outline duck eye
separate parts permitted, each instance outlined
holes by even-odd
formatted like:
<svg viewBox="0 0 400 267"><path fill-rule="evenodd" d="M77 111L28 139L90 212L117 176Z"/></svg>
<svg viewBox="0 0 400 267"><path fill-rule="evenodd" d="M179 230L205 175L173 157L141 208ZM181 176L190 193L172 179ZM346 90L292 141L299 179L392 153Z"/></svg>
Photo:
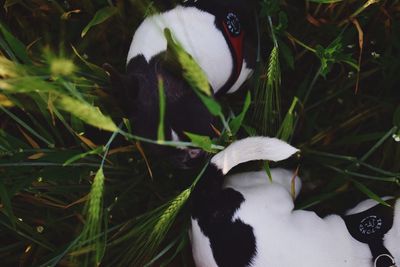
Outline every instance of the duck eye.
<svg viewBox="0 0 400 267"><path fill-rule="evenodd" d="M230 33L235 36L239 36L241 32L241 26L240 21L237 15L231 12L227 14L225 22L227 26Z"/></svg>

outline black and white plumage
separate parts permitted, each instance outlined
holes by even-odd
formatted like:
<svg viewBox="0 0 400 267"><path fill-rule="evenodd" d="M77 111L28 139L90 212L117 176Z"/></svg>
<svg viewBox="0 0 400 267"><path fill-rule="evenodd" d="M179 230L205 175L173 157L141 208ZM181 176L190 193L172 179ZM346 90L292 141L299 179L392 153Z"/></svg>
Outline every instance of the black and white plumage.
<svg viewBox="0 0 400 267"><path fill-rule="evenodd" d="M190 132L202 135L215 136L215 132L212 127L217 120L205 107L193 90L185 80L182 75L179 64L171 64L171 54L163 31L168 28L171 32L173 37L199 65L205 73L213 91L216 96L236 92L250 76L255 66L257 43L254 33L256 28L255 23L254 10L249 7L249 2L235 0L225 1L198 0L196 1L184 1L177 5L168 4L171 1L161 1L165 6L167 2L169 8L157 14L147 17L140 25L134 34L127 58L127 71L125 75L112 74L111 78L115 92L128 118L132 120L135 134L156 140L159 120L158 78L163 78L166 97L165 136L168 140L178 141L187 139L184 132ZM177 155L183 163L199 156L199 151L188 149L181 149L179 153L175 151L161 147L152 147L157 152L167 151L169 155Z"/></svg>
<svg viewBox="0 0 400 267"><path fill-rule="evenodd" d="M255 66L256 54L255 50L257 45L252 32L256 31L254 12L249 6L249 2L235 0L231 1L220 1L199 0L195 1L185 1L171 9L158 14L147 17L135 32L127 58L128 69L129 73L129 65L134 65L135 58L143 56L148 64L153 60L159 60L167 50L167 41L164 35L164 29L170 29L174 38L194 59L204 71L215 94L232 93L238 90L251 74Z"/></svg>
<svg viewBox="0 0 400 267"><path fill-rule="evenodd" d="M285 266L308 267L320 266L329 267L388 267L400 262L400 200L391 199L394 208L388 208L371 200L363 201L347 212L346 216L332 215L322 218L310 211L294 210L293 198L299 193L301 186L301 179L288 170L280 169L271 169L273 182L270 182L265 171L242 173L226 176L230 169L240 163L259 159L277 161L287 158L297 150L280 140L263 137L252 137L234 143L212 158L210 165L192 195L193 204L191 238L193 254L197 267L242 267L246 266L257 267L280 267ZM369 243L360 242L355 232L360 232Z"/></svg>

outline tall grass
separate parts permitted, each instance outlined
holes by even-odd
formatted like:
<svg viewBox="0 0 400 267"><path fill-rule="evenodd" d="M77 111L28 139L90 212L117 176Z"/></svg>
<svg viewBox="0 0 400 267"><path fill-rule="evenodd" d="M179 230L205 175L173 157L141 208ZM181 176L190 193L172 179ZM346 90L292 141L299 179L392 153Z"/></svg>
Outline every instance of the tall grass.
<svg viewBox="0 0 400 267"><path fill-rule="evenodd" d="M210 96L210 89L204 74L197 64L173 39L173 31L165 33L188 82L210 111L222 120L214 127L221 137L214 139L189 133L190 142L181 143L164 140L162 118L159 125L158 141L131 135L132 124L123 116L112 96L107 74L100 66L107 61L123 71L127 50L134 30L145 16L156 13L159 7L146 1L92 1L4 1L1 12L0 31L0 200L0 261L7 266L191 266L191 258L187 234L190 212L188 204L191 192L201 178L202 170L177 171L166 164L163 158L147 162L135 145L138 141L170 146L191 146L215 153L234 140L248 135L267 134L289 141L302 150L301 157L287 164L289 168L298 168L305 185L297 206L323 212L337 211L354 204L357 199L369 197L385 204L378 196L398 193L400 182L400 108L397 93L400 43L398 19L400 15L397 1L288 1L262 0L260 12L262 71L253 77L258 88L249 87L247 94L217 101ZM164 117L165 99L160 97L160 118ZM159 91L163 96L164 86L160 78Z"/></svg>

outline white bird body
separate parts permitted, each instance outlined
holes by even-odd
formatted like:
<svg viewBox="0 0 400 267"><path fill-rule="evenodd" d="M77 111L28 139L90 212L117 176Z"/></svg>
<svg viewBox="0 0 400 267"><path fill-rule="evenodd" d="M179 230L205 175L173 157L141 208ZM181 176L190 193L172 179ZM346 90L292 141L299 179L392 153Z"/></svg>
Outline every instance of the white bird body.
<svg viewBox="0 0 400 267"><path fill-rule="evenodd" d="M147 17L138 28L133 37L127 59L128 64L134 58L143 54L148 63L155 57L161 53L167 51L167 40L164 34L164 29L170 29L176 42L180 44L194 59L204 71L215 94L229 81L234 66L233 57L228 44L221 30L216 27L216 18L213 14L191 6L190 7L178 6L168 11ZM228 93L232 93L239 89L242 84L246 81L253 71L248 65L245 59L243 59L242 71L236 81L229 90Z"/></svg>
<svg viewBox="0 0 400 267"><path fill-rule="evenodd" d="M344 219L338 215L332 215L322 218L312 211L294 210L293 198L300 192L301 184L300 178L290 171L278 168L271 170L272 183L269 179L265 171L239 173L225 177L222 191L231 188L243 197L243 201L236 208L229 222L250 226L255 238L255 252L247 264L240 266L263 267L280 267L284 266L303 267L374 267L372 254L368 245L353 238L346 226ZM221 256L218 261L212 250L224 245L211 242L215 237L210 234L200 219L193 217L191 236L194 257L197 267L227 266ZM390 251L396 262L400 263L400 200L397 200L394 209L393 227L385 235L383 244ZM360 213L378 204L372 200L367 200L360 203L354 208L348 211L348 215ZM231 244L226 244L226 257L232 254L229 250ZM232 242L237 242L237 246L241 246L240 239L236 240L232 237ZM240 145L252 144L245 139ZM237 153L241 150L233 152L231 148L230 153Z"/></svg>

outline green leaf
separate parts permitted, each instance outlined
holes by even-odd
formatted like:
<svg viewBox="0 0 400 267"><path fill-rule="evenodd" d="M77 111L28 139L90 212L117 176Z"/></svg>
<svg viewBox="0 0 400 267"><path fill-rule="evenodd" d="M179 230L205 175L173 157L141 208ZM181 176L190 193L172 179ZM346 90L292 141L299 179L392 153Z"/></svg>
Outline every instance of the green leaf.
<svg viewBox="0 0 400 267"><path fill-rule="evenodd" d="M168 48L171 49L175 57L178 61L183 69L183 75L185 79L193 89L198 90L204 93L209 96L213 95L212 94L211 88L209 84L207 76L198 64L192 57L192 56L187 53L182 46L173 39L171 31L169 29L165 29L164 32L165 37L168 43Z"/></svg>
<svg viewBox="0 0 400 267"><path fill-rule="evenodd" d="M158 77L158 81L159 109L159 116L158 135L158 141L164 141L165 139L165 130L164 123L165 117L166 103L166 99L164 89L164 85L163 81L161 77Z"/></svg>
<svg viewBox="0 0 400 267"><path fill-rule="evenodd" d="M330 61L325 55L325 50L321 45L317 45L316 48L316 54L320 59L321 66L320 68L320 72L323 77L326 77L330 70Z"/></svg>
<svg viewBox="0 0 400 267"><path fill-rule="evenodd" d="M15 62L18 61L18 60L14 54L12 50L5 40L0 36L0 51L5 54L8 55L9 59ZM1 65L3 62L0 63Z"/></svg>
<svg viewBox="0 0 400 267"><path fill-rule="evenodd" d="M193 58L184 50L182 46L173 39L171 31L168 28L163 31L168 43L168 49L171 50L175 58L179 63L183 70L183 75L185 79L189 84L210 112L212 114L215 116L219 116L222 114L222 110L220 106L216 100L212 96L212 92L209 84L208 79L204 72Z"/></svg>
<svg viewBox="0 0 400 267"><path fill-rule="evenodd" d="M325 48L320 45L317 45L315 51L316 55L320 58L321 64L320 74L325 78L330 71L332 67L335 63L343 62L349 65L358 71L359 69L357 62L352 58L350 54L344 54L343 49L342 39L339 35L329 46Z"/></svg>
<svg viewBox="0 0 400 267"><path fill-rule="evenodd" d="M222 115L222 109L218 102L213 98L205 95L200 92L196 90L195 91L195 92L212 115L217 116L219 116L221 113Z"/></svg>
<svg viewBox="0 0 400 267"><path fill-rule="evenodd" d="M68 96L61 96L56 100L56 104L61 109L70 113L85 122L91 125L101 129L113 132L117 131L118 127L114 123L110 117L103 115L99 108L88 104L88 103L77 100Z"/></svg>
<svg viewBox="0 0 400 267"><path fill-rule="evenodd" d="M339 36L334 40L332 41L328 47L324 48L320 45L316 45L316 53L319 58L320 58L322 67L322 72L323 74L327 74L329 72L330 68L333 63L338 62L338 59L341 54L343 50L343 48L341 36Z"/></svg>
<svg viewBox="0 0 400 267"><path fill-rule="evenodd" d="M363 184L354 180L352 180L353 183L356 187L358 189L363 193L367 195L370 198L374 200L383 205L390 207L391 206L376 194L373 192L367 187Z"/></svg>
<svg viewBox="0 0 400 267"><path fill-rule="evenodd" d="M82 39L92 27L102 23L110 18L116 14L118 10L117 8L112 6L107 6L109 7L105 7L97 11L93 18L83 30L81 34Z"/></svg>
<svg viewBox="0 0 400 267"><path fill-rule="evenodd" d="M273 182L273 180L270 168L269 163L268 161L265 161L264 168L271 183Z"/></svg>
<svg viewBox="0 0 400 267"><path fill-rule="evenodd" d="M26 50L26 48L24 44L11 34L1 22L0 23L0 30L5 40L9 46L14 56L18 58L22 62L26 64L30 64L32 62L31 61Z"/></svg>
<svg viewBox="0 0 400 267"><path fill-rule="evenodd" d="M244 104L243 108L241 113L230 122L230 128L233 135L236 135L240 128L246 115L251 103L251 95L250 91L248 91Z"/></svg>
<svg viewBox="0 0 400 267"><path fill-rule="evenodd" d="M284 120L278 132L277 137L282 140L287 141L288 141L291 136L293 135L294 129L295 116L294 115L294 110L298 102L298 98L296 97L295 97L287 114L286 115Z"/></svg>
<svg viewBox="0 0 400 267"><path fill-rule="evenodd" d="M132 132L132 126L129 120L130 119L124 118L123 119L123 123L125 127L127 130L127 132L131 134Z"/></svg>
<svg viewBox="0 0 400 267"><path fill-rule="evenodd" d="M184 133L190 138L191 142L197 145L207 152L214 152L212 149L212 142L209 136L203 136L187 132Z"/></svg>
<svg viewBox="0 0 400 267"><path fill-rule="evenodd" d="M244 124L243 123L242 127L249 136L254 136L258 135L257 130L254 128Z"/></svg>

